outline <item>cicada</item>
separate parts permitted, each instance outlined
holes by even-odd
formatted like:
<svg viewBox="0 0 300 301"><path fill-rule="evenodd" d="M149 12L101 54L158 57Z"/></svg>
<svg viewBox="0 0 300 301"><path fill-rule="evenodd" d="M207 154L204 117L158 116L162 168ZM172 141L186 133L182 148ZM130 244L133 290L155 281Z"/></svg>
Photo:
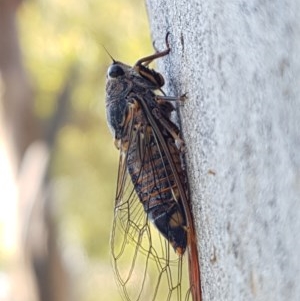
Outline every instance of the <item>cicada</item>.
<svg viewBox="0 0 300 301"><path fill-rule="evenodd" d="M201 301L200 273L193 218L191 214L186 171L183 166L184 143L180 136L179 128L171 119L171 114L174 109L172 101L182 98L166 96L162 89L164 82L163 76L148 66L154 60L168 55L170 51L167 34L165 50L143 58L137 61L133 67L115 60L111 57L113 61L107 71L106 94L106 109L108 124L115 140L115 144L120 153L116 194L114 208L114 218L111 239L111 248L112 258L115 275L123 296L127 300L186 300Z"/></svg>

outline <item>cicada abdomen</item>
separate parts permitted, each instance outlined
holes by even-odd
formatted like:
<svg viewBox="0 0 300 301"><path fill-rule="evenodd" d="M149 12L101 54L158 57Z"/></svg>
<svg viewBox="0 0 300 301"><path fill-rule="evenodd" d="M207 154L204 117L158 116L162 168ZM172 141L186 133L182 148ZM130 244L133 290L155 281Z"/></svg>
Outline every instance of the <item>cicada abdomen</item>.
<svg viewBox="0 0 300 301"><path fill-rule="evenodd" d="M179 254L183 254L186 248L187 241L186 220L182 206L182 201L170 163L152 127L146 117L140 105L137 96L132 105L133 115L132 119L129 123L133 126L134 136L129 141L127 152L127 168L136 192L147 216L161 233L171 244L175 251ZM171 156L173 161L172 163L176 171L183 183L185 182L185 175L181 166L180 153L171 135L162 127L160 123L157 123L161 134L166 142L168 148L168 152ZM166 115L161 105L154 103L160 109L160 113L164 116ZM173 124L173 128L177 128ZM126 136L125 140L129 140Z"/></svg>
<svg viewBox="0 0 300 301"><path fill-rule="evenodd" d="M155 94L155 90L160 90L164 82L162 75L147 67L152 60L167 55L170 50L167 42L167 49L140 60L132 67L114 60L108 70L106 90L106 107L108 123L115 139L115 143L120 152L120 156L114 219L111 241L114 268L118 283L126 300L186 300L201 301L199 268L193 223L187 196L187 177L182 165L182 157L183 142L179 136L179 129L170 119L170 114L174 108L169 101L175 99ZM188 267L183 262L186 248L188 248L189 278L191 284L187 284L188 274L184 275L184 269ZM170 250L170 246L176 251Z"/></svg>

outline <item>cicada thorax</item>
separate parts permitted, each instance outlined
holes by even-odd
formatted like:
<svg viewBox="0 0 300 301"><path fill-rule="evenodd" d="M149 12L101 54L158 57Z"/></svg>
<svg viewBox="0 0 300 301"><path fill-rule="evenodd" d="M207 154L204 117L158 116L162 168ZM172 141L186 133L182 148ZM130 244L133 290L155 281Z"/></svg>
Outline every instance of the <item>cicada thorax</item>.
<svg viewBox="0 0 300 301"><path fill-rule="evenodd" d="M187 243L186 220L182 206L182 201L170 163L153 130L137 99L134 99L129 102L133 112L127 122L130 123L130 128L133 133L126 133L127 126L125 129L125 134L121 143L122 145L126 145L127 150L127 168L130 175L136 192L148 217L154 224L160 232L171 244L176 252L181 255L184 253ZM160 132L163 134L173 161L174 166L183 183L186 181L184 172L181 165L180 152L175 144L173 137L162 127ZM169 106L158 105L154 100L154 95L150 93L148 95L144 95L144 99L150 102L149 107L154 109L161 110L162 115L168 115Z"/></svg>

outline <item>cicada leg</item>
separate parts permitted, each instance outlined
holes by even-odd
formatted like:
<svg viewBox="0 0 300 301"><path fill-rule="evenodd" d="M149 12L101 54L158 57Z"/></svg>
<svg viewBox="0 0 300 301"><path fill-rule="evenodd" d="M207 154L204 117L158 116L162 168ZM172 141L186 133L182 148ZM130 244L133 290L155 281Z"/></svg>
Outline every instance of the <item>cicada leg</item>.
<svg viewBox="0 0 300 301"><path fill-rule="evenodd" d="M170 51L170 49L168 41L168 35L170 34L167 34L166 39L166 44L167 48L163 51L159 52L157 52L154 54L143 58L137 61L133 68L136 72L149 81L157 88L155 89L160 89L164 84L165 82L163 76L159 73L152 69L148 68L148 65L154 60L161 57L168 55Z"/></svg>
<svg viewBox="0 0 300 301"><path fill-rule="evenodd" d="M171 121L164 116L159 109L156 108L152 110L153 115L160 123L170 134L173 138L177 147L180 151L180 152L184 153L185 151L186 150L184 141L180 138L179 133L179 131L176 125Z"/></svg>
<svg viewBox="0 0 300 301"><path fill-rule="evenodd" d="M147 66L154 60L161 57L168 55L171 49L170 48L168 40L168 37L170 33L169 32L166 34L165 41L166 45L166 49L165 50L160 52L158 51L152 55L142 58L135 63L134 68L141 65L142 64L145 66Z"/></svg>

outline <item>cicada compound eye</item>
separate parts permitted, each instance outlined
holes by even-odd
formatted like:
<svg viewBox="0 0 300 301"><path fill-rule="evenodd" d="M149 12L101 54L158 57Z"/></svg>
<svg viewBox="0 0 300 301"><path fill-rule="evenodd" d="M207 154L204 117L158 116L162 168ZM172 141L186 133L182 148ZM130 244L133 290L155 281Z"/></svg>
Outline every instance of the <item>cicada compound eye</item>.
<svg viewBox="0 0 300 301"><path fill-rule="evenodd" d="M116 64L112 64L108 69L108 76L111 78L116 78L120 76L124 75L124 71L121 66L120 66Z"/></svg>

